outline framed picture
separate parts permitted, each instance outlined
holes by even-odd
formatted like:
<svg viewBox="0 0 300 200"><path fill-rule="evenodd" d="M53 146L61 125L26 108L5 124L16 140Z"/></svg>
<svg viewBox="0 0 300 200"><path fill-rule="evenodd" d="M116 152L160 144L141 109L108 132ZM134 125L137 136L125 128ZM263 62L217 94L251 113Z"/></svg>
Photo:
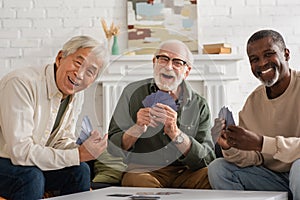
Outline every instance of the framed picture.
<svg viewBox="0 0 300 200"><path fill-rule="evenodd" d="M198 53L198 38L197 15L197 0L127 0L127 7L128 39L128 49L136 54L152 54L154 50L162 41L170 39L177 39L183 41L190 49L194 53Z"/></svg>

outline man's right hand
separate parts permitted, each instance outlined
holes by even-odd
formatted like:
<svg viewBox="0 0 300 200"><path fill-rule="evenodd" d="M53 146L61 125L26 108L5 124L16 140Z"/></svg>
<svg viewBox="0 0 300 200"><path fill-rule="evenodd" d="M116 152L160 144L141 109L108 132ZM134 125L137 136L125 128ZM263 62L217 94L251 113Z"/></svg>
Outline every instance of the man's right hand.
<svg viewBox="0 0 300 200"><path fill-rule="evenodd" d="M152 108L147 108L149 107L145 108L141 108L137 113L137 120L136 124L131 127L127 130L125 132L122 137L122 148L125 150L127 150L131 148L142 134L145 132L146 132L148 126L152 126L153 127L157 126L156 122L153 119L154 116L151 116L150 112Z"/></svg>
<svg viewBox="0 0 300 200"><path fill-rule="evenodd" d="M214 121L214 125L211 130L211 132L212 138L214 143L216 143L221 135L221 131L224 130L225 130L226 124L225 125L225 120L220 118L216 118Z"/></svg>
<svg viewBox="0 0 300 200"><path fill-rule="evenodd" d="M161 117L153 114L154 113L155 113L159 114L153 110L155 109L151 108L147 107L148 108L141 108L137 113L137 121L135 125L134 125L130 128L123 134L122 141L122 148L125 150L127 150L131 148L142 134L146 131L149 126L154 128L158 126L158 117Z"/></svg>
<svg viewBox="0 0 300 200"><path fill-rule="evenodd" d="M152 115L151 114L151 109L153 108L149 108L150 107L146 108L141 108L137 113L137 120L136 124L139 126L145 126L149 127L147 126L156 127L158 125L154 120L156 116Z"/></svg>
<svg viewBox="0 0 300 200"><path fill-rule="evenodd" d="M230 148L230 144L229 146L227 142L226 134L224 134L225 128L226 128L226 124L225 120L220 118L216 118L214 122L214 125L211 130L211 133L213 140L214 143L218 143L222 148L222 149L226 150Z"/></svg>
<svg viewBox="0 0 300 200"><path fill-rule="evenodd" d="M97 158L104 152L107 147L107 142L108 136L106 133L101 139L101 135L99 131L94 130L93 132L92 130L91 136L78 148L79 150L80 162L83 162L96 159Z"/></svg>

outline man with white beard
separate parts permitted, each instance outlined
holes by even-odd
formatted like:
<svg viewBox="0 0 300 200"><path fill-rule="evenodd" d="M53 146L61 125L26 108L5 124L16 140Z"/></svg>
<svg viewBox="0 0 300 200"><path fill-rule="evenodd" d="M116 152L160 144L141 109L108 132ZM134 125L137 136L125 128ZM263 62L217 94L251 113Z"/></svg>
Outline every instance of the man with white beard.
<svg viewBox="0 0 300 200"><path fill-rule="evenodd" d="M210 111L206 100L194 91L191 88L185 79L188 77L193 63L193 55L185 44L177 40L169 40L162 43L158 48L154 54L153 61L154 78L151 78L130 83L124 90L117 105L110 123L109 132L109 145L108 150L114 155L123 157L128 166L122 180L122 186L145 187L191 188L210 188L207 175L207 165L215 158L212 139L210 135ZM149 102L157 102L149 105L148 107Z"/></svg>
<svg viewBox="0 0 300 200"><path fill-rule="evenodd" d="M210 164L208 168L209 179L211 184L214 189L234 190L253 190L276 191L287 191L290 199L300 200L300 122L300 108L299 104L300 94L300 72L293 70L289 67L290 52L286 46L282 36L278 32L271 30L262 30L253 34L248 41L247 46L247 52L252 72L256 78L260 80L262 84L253 91L248 98L242 110L239 114L239 126L230 126L226 129L224 119L216 119L214 127L212 129L212 134L219 135L218 144L222 147L224 158L217 159Z"/></svg>

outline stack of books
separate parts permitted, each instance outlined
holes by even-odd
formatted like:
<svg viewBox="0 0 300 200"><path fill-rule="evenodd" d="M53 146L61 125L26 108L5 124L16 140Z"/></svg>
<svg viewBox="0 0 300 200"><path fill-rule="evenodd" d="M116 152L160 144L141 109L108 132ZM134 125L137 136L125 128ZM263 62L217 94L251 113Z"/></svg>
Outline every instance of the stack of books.
<svg viewBox="0 0 300 200"><path fill-rule="evenodd" d="M231 47L232 46L228 43L217 43L213 44L203 44L203 54L230 54L232 50Z"/></svg>

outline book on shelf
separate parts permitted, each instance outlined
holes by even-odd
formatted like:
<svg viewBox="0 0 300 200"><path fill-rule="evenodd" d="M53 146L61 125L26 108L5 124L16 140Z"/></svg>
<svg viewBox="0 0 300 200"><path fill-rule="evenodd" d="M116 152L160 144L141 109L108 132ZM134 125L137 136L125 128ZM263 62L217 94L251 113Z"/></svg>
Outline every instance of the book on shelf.
<svg viewBox="0 0 300 200"><path fill-rule="evenodd" d="M210 48L222 48L220 47L227 48L231 48L231 44L227 43L213 43L211 44L203 44L203 48L205 49Z"/></svg>
<svg viewBox="0 0 300 200"><path fill-rule="evenodd" d="M231 47L218 47L214 48L203 48L203 54L230 54L231 52Z"/></svg>

